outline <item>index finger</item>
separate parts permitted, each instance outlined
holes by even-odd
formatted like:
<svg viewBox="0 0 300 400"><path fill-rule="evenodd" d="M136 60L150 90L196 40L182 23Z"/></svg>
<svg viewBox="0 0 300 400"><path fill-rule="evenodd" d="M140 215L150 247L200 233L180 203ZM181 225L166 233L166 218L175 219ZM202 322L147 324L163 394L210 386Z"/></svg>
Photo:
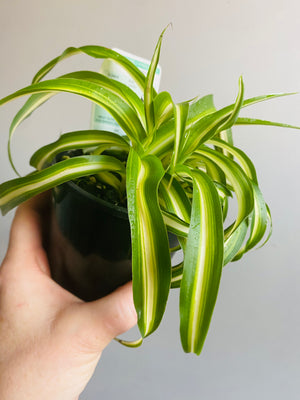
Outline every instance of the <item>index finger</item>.
<svg viewBox="0 0 300 400"><path fill-rule="evenodd" d="M8 251L12 250L17 251L29 251L43 247L44 242L46 239L47 226L49 222L50 212L50 195L48 191L27 201L20 205L17 210L11 228Z"/></svg>

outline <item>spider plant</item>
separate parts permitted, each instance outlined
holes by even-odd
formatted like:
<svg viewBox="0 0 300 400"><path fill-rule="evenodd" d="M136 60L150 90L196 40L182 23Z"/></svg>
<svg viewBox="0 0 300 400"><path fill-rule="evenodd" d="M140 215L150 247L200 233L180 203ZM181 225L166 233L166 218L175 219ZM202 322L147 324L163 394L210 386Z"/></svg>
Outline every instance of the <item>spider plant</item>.
<svg viewBox="0 0 300 400"><path fill-rule="evenodd" d="M3 214L35 195L65 182L81 177L93 175L115 189L121 200L126 201L131 229L132 255L133 293L141 339L134 342L119 341L128 346L137 346L159 326L164 313L170 288L180 288L180 332L183 351L200 354L207 334L216 300L223 267L230 262L240 259L245 253L268 239L271 229L271 218L269 209L259 188L256 171L253 164L247 155L233 144L231 128L235 125L267 125L297 128L290 125L252 118L239 117L240 110L245 107L282 96L287 94L273 94L244 99L243 78L239 79L238 93L234 103L219 110L215 108L212 94L175 104L169 92L157 93L153 87L154 75L159 61L163 32L160 36L146 77L127 59L113 50L98 46L70 47L38 71L31 84L0 100L0 106L25 94L30 96L14 118L10 126L8 152L11 164L14 168L10 147L11 139L17 127L36 109L59 92L67 92L85 97L108 111L125 132L124 137L105 131L90 130L71 132L61 135L58 140L39 149L32 157L30 163L36 170L26 176L11 180L0 185L0 206ZM112 59L126 70L143 91L145 97L141 100L130 88L119 82L92 71L76 71L48 80L43 79L57 64L69 57L81 53L98 59ZM167 232L175 234L183 253L183 262L172 267ZM83 150L83 155L64 159L53 165L52 161L58 153L79 148ZM233 223L226 218L231 198L235 199L237 210ZM125 154L125 160L119 158L118 154Z"/></svg>

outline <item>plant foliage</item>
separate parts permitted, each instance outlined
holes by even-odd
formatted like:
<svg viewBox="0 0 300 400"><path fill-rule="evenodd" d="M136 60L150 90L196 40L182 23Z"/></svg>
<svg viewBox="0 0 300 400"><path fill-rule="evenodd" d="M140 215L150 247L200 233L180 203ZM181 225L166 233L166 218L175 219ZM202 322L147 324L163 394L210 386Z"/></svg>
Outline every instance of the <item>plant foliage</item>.
<svg viewBox="0 0 300 400"><path fill-rule="evenodd" d="M59 92L66 92L85 97L108 111L123 129L127 136L121 137L111 132L90 130L71 132L61 135L57 141L41 148L31 157L31 164L36 170L31 174L0 184L0 205L3 215L30 197L64 182L96 173L104 182L109 182L127 202L132 239L133 292L141 339L134 342L119 341L133 347L141 344L143 339L157 329L163 316L170 288L180 288L180 330L182 345L185 352L200 353L207 334L216 300L223 266L242 257L246 252L262 243L271 224L270 211L264 200L258 184L255 168L247 155L233 144L231 128L235 125L266 125L297 128L291 125L250 118L239 118L240 109L256 103L286 95L276 94L244 99L243 79L239 78L239 90L234 103L219 110L215 109L212 94L176 104L168 92L155 93L153 81L160 54L163 32L159 39L146 77L126 58L114 51L101 46L88 46L67 49L58 57L52 60L35 75L32 84L0 100L0 106L23 95L31 95L13 119L10 129L8 150L11 163L14 168L10 147L11 139L17 127L40 106ZM47 81L46 76L55 66L66 58L81 52L95 58L109 58L121 65L144 92L144 100L140 99L130 88L119 82L92 71L76 71ZM176 234L183 253L183 262L172 267L167 232ZM86 154L51 165L52 160L58 153L79 148ZM228 223L227 212L233 198L237 199L237 210L235 220ZM124 163L117 156L118 152L126 155Z"/></svg>

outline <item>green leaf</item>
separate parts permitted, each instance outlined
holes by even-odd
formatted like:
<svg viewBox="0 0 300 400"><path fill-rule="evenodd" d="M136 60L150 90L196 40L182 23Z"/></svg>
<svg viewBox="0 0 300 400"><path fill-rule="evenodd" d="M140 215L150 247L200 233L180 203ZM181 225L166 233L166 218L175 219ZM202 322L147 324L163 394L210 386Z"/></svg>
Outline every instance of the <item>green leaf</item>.
<svg viewBox="0 0 300 400"><path fill-rule="evenodd" d="M41 171L36 171L24 177L11 180L0 185L0 208L3 215L26 200L36 195L52 188L58 185L76 178L93 174L103 171L114 171L123 174L125 173L125 167L120 161L113 157L101 155L103 156L81 156L68 159L60 162Z"/></svg>
<svg viewBox="0 0 300 400"><path fill-rule="evenodd" d="M82 53L97 59L104 59L108 58L113 60L123 68L133 79L142 91L144 90L145 81L145 77L143 73L130 61L127 58L115 51L105 47L92 45L87 46L83 46L78 48L72 47L68 48L58 57L57 57L52 60L39 70L33 79L32 83L37 83L47 75L58 63L71 56Z"/></svg>
<svg viewBox="0 0 300 400"><path fill-rule="evenodd" d="M127 184L128 212L131 228L133 285L134 301L138 317L138 325L143 338L153 332L158 326L162 318L166 304L170 287L171 275L171 264L168 239L166 227L164 223L158 200L158 186L164 174L163 168L159 159L153 156L148 156L140 158L137 152L133 149L130 150L127 166Z"/></svg>
<svg viewBox="0 0 300 400"><path fill-rule="evenodd" d="M232 127L237 119L240 111L243 104L244 92L244 86L242 77L240 77L239 80L239 90L236 101L234 105L233 109L230 115L223 124L221 124L218 128L217 133L219 133Z"/></svg>
<svg viewBox="0 0 300 400"><path fill-rule="evenodd" d="M187 163L194 168L203 169L204 169L214 182L219 184L223 186L226 186L226 178L224 173L222 169L214 162L210 159L211 158L206 157L202 154L200 158L196 152L195 155L189 158Z"/></svg>
<svg viewBox="0 0 300 400"><path fill-rule="evenodd" d="M265 234L268 224L269 217L268 210L261 192L258 186L253 183L254 199L254 208L250 218L251 225L250 226L250 234L248 239L246 243L240 250L236 255L236 259L239 259L241 255L248 251L257 245L263 238Z"/></svg>
<svg viewBox="0 0 300 400"><path fill-rule="evenodd" d="M223 243L223 228L222 213L218 193L211 179L204 172L197 170L190 170L182 168L182 170L178 169L177 172L188 173L193 179L194 184L191 221L190 228L186 245L183 273L180 290L180 329L182 345L185 352L193 352L199 355L202 348L207 334L213 311L217 296L223 263L223 256L224 252Z"/></svg>
<svg viewBox="0 0 300 400"><path fill-rule="evenodd" d="M205 96L196 98L191 101L190 104L187 121L187 125L188 129L191 129L194 124L206 115L210 114L216 111L213 100L213 95L210 94Z"/></svg>
<svg viewBox="0 0 300 400"><path fill-rule="evenodd" d="M179 221L171 223L165 220L165 222L167 226L169 231L177 235L180 245L183 251L184 251L186 243L186 235L188 231L191 215L191 203L186 191L177 180L176 178L174 179L167 173L162 180L159 188L159 192L160 198L163 200L164 208L169 214L177 215L176 216ZM165 219L165 213L163 218Z"/></svg>
<svg viewBox="0 0 300 400"><path fill-rule="evenodd" d="M282 127L296 129L300 129L300 127L283 123L269 121L260 119L250 118L243 118L239 117L236 121L235 124L238 125L262 125L269 126Z"/></svg>
<svg viewBox="0 0 300 400"><path fill-rule="evenodd" d="M160 93L154 98L153 103L154 109L155 125L154 130L156 131L162 124L166 122L172 117L173 117L174 111L173 101L169 93L164 91Z"/></svg>
<svg viewBox="0 0 300 400"><path fill-rule="evenodd" d="M153 55L151 61L148 71L145 83L144 90L144 102L146 121L147 128L147 132L148 136L152 136L155 124L154 108L153 101L155 94L153 86L154 79L156 70L158 65L161 47L163 36L167 28L167 26L161 34L159 38Z"/></svg>
<svg viewBox="0 0 300 400"><path fill-rule="evenodd" d="M156 134L155 139L149 146L146 150L146 154L153 154L161 158L163 158L168 152L172 151L172 146L174 146L174 136L175 124L174 119L168 119L164 125L162 123L158 128ZM215 108L213 104L213 95L208 95L203 97L194 99L189 102L189 107L188 116L186 124L186 131L192 129L194 125L198 121L205 116L214 112ZM173 103L171 96L168 100L165 95L167 103ZM160 94L154 99L156 100Z"/></svg>
<svg viewBox="0 0 300 400"><path fill-rule="evenodd" d="M235 229L232 233L232 226L227 229L228 232L231 232L227 238L224 243L224 266L229 263L229 262L234 260L235 256L239 253L240 249L242 246L247 234L248 229L248 225L247 220L244 220L239 226L236 230Z"/></svg>
<svg viewBox="0 0 300 400"><path fill-rule="evenodd" d="M188 234L189 228L189 224L187 223L176 215L172 213L162 210L163 219L168 231L172 232L173 233L181 238L186 238Z"/></svg>
<svg viewBox="0 0 300 400"><path fill-rule="evenodd" d="M237 229L225 240L224 245L224 266L228 264L230 261L234 261L234 258L237 254L242 246L247 234L248 226L247 222L243 221ZM180 287L183 274L183 263L182 263L172 268L171 289ZM181 227L177 232L181 232L181 235L185 234L183 227ZM188 231L187 229L185 238L187 236Z"/></svg>
<svg viewBox="0 0 300 400"><path fill-rule="evenodd" d="M172 268L172 272L171 285L171 289L179 288L180 287L183 273L183 263L181 263L173 267Z"/></svg>
<svg viewBox="0 0 300 400"><path fill-rule="evenodd" d="M214 137L214 138L218 138L229 144L233 146L233 139L232 128L230 128L217 133ZM215 146L216 151L220 151L226 156L233 159L233 155L226 150Z"/></svg>
<svg viewBox="0 0 300 400"><path fill-rule="evenodd" d="M179 218L184 221L188 224L190 223L191 209L191 203L187 196L186 191L182 187L180 183L175 179L171 180L171 175L166 174L161 181L159 188L159 193L164 202L165 209L170 213L174 214Z"/></svg>
<svg viewBox="0 0 300 400"><path fill-rule="evenodd" d="M189 131L189 140L186 142L184 152L187 157L195 151L201 144L214 137L218 129L226 120L231 114L236 104L233 104L215 112L210 112L196 119L191 123L187 122L186 130ZM173 134L174 124L170 123L165 125L157 135L157 139L147 150L147 154L151 154L160 156L168 152L172 148L173 142ZM264 101L294 94L296 93L284 93L282 94L274 94L254 97L243 101L242 108Z"/></svg>
<svg viewBox="0 0 300 400"><path fill-rule="evenodd" d="M250 180L239 165L231 159L226 157L222 154L206 147L202 146L201 149L197 150L196 154L203 155L210 159L214 162L222 169L233 188L235 192L237 198L238 206L238 211L236 220L231 230L228 234L233 232L252 211L254 206L253 188Z"/></svg>
<svg viewBox="0 0 300 400"><path fill-rule="evenodd" d="M139 98L133 91L124 84L108 78L98 73L89 71L78 71L60 76L59 78L70 78L81 79L96 83L105 88L111 91L118 96L136 111L138 117L143 127L145 128L145 119L143 105L142 101ZM32 95L18 112L11 123L9 134L8 152L11 165L17 174L17 172L13 162L11 152L11 141L14 133L18 126L39 107L56 94L51 92L50 93L44 92L46 93L39 93Z"/></svg>
<svg viewBox="0 0 300 400"><path fill-rule="evenodd" d="M241 76L239 82L239 90L237 98L235 103L231 106L224 108L221 110L207 115L203 117L193 124L193 127L190 128L188 136L185 144L185 148L181 151L186 157L190 155L199 145L199 144L203 143L210 138L218 134L222 131L231 128L237 118L243 103L244 86Z"/></svg>
<svg viewBox="0 0 300 400"><path fill-rule="evenodd" d="M189 104L188 102L178 104L174 104L175 127L174 146L169 168L169 172L172 176L174 173L174 171L179 158L180 158L181 152L183 146L183 142L185 137L185 132L187 116L188 116Z"/></svg>
<svg viewBox="0 0 300 400"><path fill-rule="evenodd" d="M138 147L140 144L140 140L144 137L145 133L142 125L135 111L116 94L113 88L111 90L106 87L100 87L99 84L86 80L70 78L60 78L37 83L22 89L0 100L0 106L12 100L25 95L44 92L44 93L55 92L68 92L82 96L92 101L106 109L115 119L126 133L131 141Z"/></svg>
<svg viewBox="0 0 300 400"><path fill-rule="evenodd" d="M255 168L252 162L248 156L241 150L226 142L220 139L214 138L215 139L210 139L207 143L207 144L211 144L215 146L216 147L220 148L224 151L223 155L225 152L228 154L232 155L237 160L248 177L255 183L257 183L257 176Z"/></svg>
<svg viewBox="0 0 300 400"><path fill-rule="evenodd" d="M62 152L74 149L82 149L94 147L103 144L111 146L116 146L128 151L129 147L128 143L121 137L115 133L95 130L84 130L80 131L76 131L63 134L58 140L41 148L34 153L29 163L38 170L42 169L53 160L56 155Z"/></svg>

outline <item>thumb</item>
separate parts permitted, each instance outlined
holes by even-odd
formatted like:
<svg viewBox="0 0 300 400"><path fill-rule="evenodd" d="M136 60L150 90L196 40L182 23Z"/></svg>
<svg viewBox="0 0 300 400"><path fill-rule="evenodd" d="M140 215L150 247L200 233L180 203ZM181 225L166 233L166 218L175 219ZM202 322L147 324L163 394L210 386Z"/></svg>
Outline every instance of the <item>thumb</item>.
<svg viewBox="0 0 300 400"><path fill-rule="evenodd" d="M71 330L79 344L84 347L82 350L95 353L100 353L109 343L115 337L127 331L137 323L137 317L133 301L132 287L132 283L130 282L119 288L112 293L105 297L95 301L86 303L75 303L72 313L65 313L62 324L58 324L65 334Z"/></svg>

